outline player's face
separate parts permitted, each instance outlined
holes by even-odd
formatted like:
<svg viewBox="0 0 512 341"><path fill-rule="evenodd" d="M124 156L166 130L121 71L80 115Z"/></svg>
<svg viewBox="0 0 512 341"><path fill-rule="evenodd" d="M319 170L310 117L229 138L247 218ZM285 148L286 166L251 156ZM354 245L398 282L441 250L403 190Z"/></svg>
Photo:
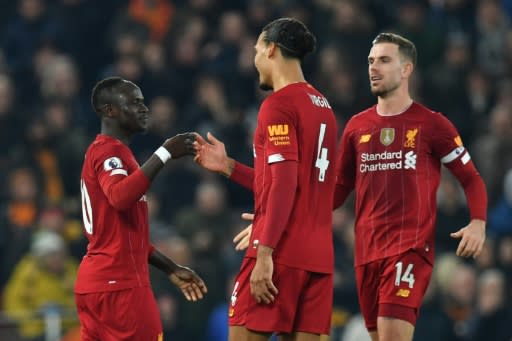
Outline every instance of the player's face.
<svg viewBox="0 0 512 341"><path fill-rule="evenodd" d="M143 132L147 130L149 126L149 111L147 107L144 103L144 98L139 87L132 83L128 83L121 91L119 97L119 107L120 111L119 116L119 125L123 130L134 133L139 132Z"/></svg>
<svg viewBox="0 0 512 341"><path fill-rule="evenodd" d="M379 43L372 46L368 58L368 68L371 90L374 95L383 98L394 92L402 83L405 74L404 70L405 62L401 59L397 44L387 43Z"/></svg>
<svg viewBox="0 0 512 341"><path fill-rule="evenodd" d="M269 61L267 57L267 52L269 45L265 42L263 38L265 33L263 31L259 37L257 42L255 46L255 52L254 63L257 70L259 74L259 85L262 90L272 90L273 87L270 75Z"/></svg>

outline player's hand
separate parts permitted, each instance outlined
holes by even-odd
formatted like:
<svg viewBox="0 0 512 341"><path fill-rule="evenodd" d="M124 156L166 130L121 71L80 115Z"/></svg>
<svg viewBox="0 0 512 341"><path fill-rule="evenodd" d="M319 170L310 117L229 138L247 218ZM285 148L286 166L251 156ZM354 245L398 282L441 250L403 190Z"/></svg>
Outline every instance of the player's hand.
<svg viewBox="0 0 512 341"><path fill-rule="evenodd" d="M186 132L188 133L179 134L166 140L163 145L171 154L173 159L177 159L186 155L195 155L195 149L193 144L195 140L197 135L194 133Z"/></svg>
<svg viewBox="0 0 512 341"><path fill-rule="evenodd" d="M230 165L230 161L227 155L224 143L217 139L210 133L208 131L207 136L208 141L198 134L197 133L195 141L193 144L196 154L194 161L204 168L208 169L208 170L222 173L228 176L232 173L232 168Z"/></svg>
<svg viewBox="0 0 512 341"><path fill-rule="evenodd" d="M180 266L172 273L169 276L170 281L178 287L182 292L188 301L196 301L202 299L207 292L207 288L203 280L191 269L187 267Z"/></svg>
<svg viewBox="0 0 512 341"><path fill-rule="evenodd" d="M259 251L254 269L252 271L250 279L251 294L258 303L270 304L275 300L275 296L278 294L278 290L272 282L273 269L274 267L272 257L270 253L266 255L262 256ZM259 246L259 248L266 248L263 246Z"/></svg>
<svg viewBox="0 0 512 341"><path fill-rule="evenodd" d="M449 234L452 238L461 239L458 247L456 253L457 256L466 257L471 257L475 258L480 255L481 251L482 251L486 236L485 233L485 221L474 219L465 227L454 233Z"/></svg>
<svg viewBox="0 0 512 341"><path fill-rule="evenodd" d="M252 222L251 224L241 231L234 237L233 241L236 245L234 250L240 251L244 250L248 248L252 231ZM251 221L254 219L254 214L248 213L243 213L242 215L242 219L246 220Z"/></svg>

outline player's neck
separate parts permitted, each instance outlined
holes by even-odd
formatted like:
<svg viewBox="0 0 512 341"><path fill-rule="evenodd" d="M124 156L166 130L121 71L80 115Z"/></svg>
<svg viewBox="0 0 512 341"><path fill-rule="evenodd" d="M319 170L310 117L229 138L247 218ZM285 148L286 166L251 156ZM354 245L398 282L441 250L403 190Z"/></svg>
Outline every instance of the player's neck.
<svg viewBox="0 0 512 341"><path fill-rule="evenodd" d="M393 116L398 115L404 112L412 105L413 101L411 97L410 97L408 93L397 93L387 97L378 97L378 101L376 111L381 116Z"/></svg>
<svg viewBox="0 0 512 341"><path fill-rule="evenodd" d="M101 129L100 133L107 136L117 139L124 143L125 145L129 145L129 144L131 140L131 135L126 135L119 127L110 125L104 121L103 121L101 125Z"/></svg>
<svg viewBox="0 0 512 341"><path fill-rule="evenodd" d="M301 67L300 69L300 64L292 63L284 63L279 66L279 70L273 78L273 90L277 91L291 84L305 82L305 79Z"/></svg>

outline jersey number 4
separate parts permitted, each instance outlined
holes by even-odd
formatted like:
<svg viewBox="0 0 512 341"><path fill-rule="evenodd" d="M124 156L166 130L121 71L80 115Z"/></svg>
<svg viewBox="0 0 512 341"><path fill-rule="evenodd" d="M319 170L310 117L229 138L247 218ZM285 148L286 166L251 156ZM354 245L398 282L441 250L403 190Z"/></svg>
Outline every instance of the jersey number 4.
<svg viewBox="0 0 512 341"><path fill-rule="evenodd" d="M83 180L80 181L81 187L81 196L82 212L84 227L87 233L92 234L93 232L93 223L92 208L89 194Z"/></svg>
<svg viewBox="0 0 512 341"><path fill-rule="evenodd" d="M328 149L323 147L322 146L325 134L326 127L326 123L320 123L320 130L318 140L318 145L317 158L315 163L315 167L319 169L319 175L318 179L320 182L324 182L325 178L326 171L329 166L329 160L327 159Z"/></svg>

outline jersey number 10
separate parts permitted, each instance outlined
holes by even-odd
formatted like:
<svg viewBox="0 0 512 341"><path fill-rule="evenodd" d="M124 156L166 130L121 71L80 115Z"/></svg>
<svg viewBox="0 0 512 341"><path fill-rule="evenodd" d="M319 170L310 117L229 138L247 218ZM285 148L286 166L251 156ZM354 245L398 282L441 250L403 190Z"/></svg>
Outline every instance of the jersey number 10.
<svg viewBox="0 0 512 341"><path fill-rule="evenodd" d="M83 218L84 227L87 233L92 234L93 232L93 223L92 208L89 194L88 193L87 189L83 180L81 179L80 183L81 191L82 214Z"/></svg>

